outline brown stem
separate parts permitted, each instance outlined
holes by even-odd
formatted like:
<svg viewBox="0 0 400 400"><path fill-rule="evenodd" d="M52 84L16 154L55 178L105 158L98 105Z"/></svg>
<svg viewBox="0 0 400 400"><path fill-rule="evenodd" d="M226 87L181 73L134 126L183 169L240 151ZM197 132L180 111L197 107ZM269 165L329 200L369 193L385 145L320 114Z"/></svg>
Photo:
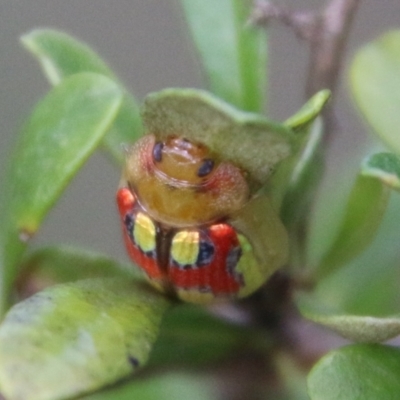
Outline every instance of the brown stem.
<svg viewBox="0 0 400 400"><path fill-rule="evenodd" d="M334 97L345 51L345 47L349 34L351 25L360 0L331 0L321 12L296 12L275 5L266 0L256 0L251 18L251 22L261 25L266 25L273 19L277 20L294 29L297 35L310 43L311 50L308 76L305 91L307 98L322 89L330 89ZM333 130L332 107L325 112L327 135Z"/></svg>
<svg viewBox="0 0 400 400"><path fill-rule="evenodd" d="M276 20L292 28L300 38L307 40L311 40L314 35L315 20L316 14L313 12L294 12L291 10L282 6L277 6L266 0L256 0L254 4L252 15L250 17L250 22L259 25L268 25L271 20Z"/></svg>
<svg viewBox="0 0 400 400"><path fill-rule="evenodd" d="M316 17L316 27L315 32L311 41L311 53L308 79L306 87L306 93L307 97L313 94L320 89L327 88L334 92L336 88L341 66L345 52L345 47L353 18L360 0L332 0L326 7L323 12Z"/></svg>
<svg viewBox="0 0 400 400"><path fill-rule="evenodd" d="M272 20L276 20L290 27L296 32L297 36L307 41L310 45L310 53L308 73L305 89L307 99L321 89L330 89L334 100L345 52L345 48L349 35L352 22L360 0L330 0L321 11L311 12L300 12L277 6L266 0L255 0L253 12L250 19L251 22L260 25L266 25ZM324 111L325 130L324 135L325 140L321 147L322 152L326 149L336 125L333 112L333 100ZM301 249L305 249L305 242L307 241L308 223L307 212L294 228L293 234L296 239L299 255L302 256ZM315 189L319 183L317 179L315 183Z"/></svg>

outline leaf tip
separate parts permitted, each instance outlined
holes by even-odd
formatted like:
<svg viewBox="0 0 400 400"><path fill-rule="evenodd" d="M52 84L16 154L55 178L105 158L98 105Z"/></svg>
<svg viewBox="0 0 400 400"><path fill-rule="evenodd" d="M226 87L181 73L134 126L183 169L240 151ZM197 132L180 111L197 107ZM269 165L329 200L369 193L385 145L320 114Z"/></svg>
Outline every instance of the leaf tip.
<svg viewBox="0 0 400 400"><path fill-rule="evenodd" d="M365 159L362 165L361 172L362 175L365 176L379 179L382 183L394 190L400 191L400 158L396 154L390 153L378 153L370 156Z"/></svg>

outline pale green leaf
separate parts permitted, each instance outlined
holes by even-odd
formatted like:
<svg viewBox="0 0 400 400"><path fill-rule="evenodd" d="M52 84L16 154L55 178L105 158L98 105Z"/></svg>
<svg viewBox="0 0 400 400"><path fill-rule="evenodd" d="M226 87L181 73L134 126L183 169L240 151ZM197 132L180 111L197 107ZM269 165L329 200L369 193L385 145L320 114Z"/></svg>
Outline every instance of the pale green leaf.
<svg viewBox="0 0 400 400"><path fill-rule="evenodd" d="M297 138L290 129L281 124L273 123L256 114L242 112L204 91L192 89L167 89L162 91L148 95L145 100L142 115L146 131L152 133L161 138L178 133L189 139L203 143L221 157L234 163L249 173L249 179L257 187L266 183L268 178L279 162L290 156Z"/></svg>
<svg viewBox="0 0 400 400"><path fill-rule="evenodd" d="M348 263L318 283L316 289L318 293L327 303L332 304L350 314L357 315L369 315L380 316L395 315L399 312L400 296L399 286L400 248L394 244L400 242L400 233L398 221L398 215L400 215L400 198L395 193L391 198L376 237L366 250Z"/></svg>
<svg viewBox="0 0 400 400"><path fill-rule="evenodd" d="M245 278L246 283L246 287L242 289L240 293L241 297L249 295L261 286L272 274L286 263L288 258L288 234L280 219L277 211L273 206L268 196L260 194L252 199L238 212L234 215L230 221L231 225L240 232L244 234L251 244L253 256L246 259L246 252L244 251L242 256L246 263L242 263L238 268Z"/></svg>
<svg viewBox="0 0 400 400"><path fill-rule="evenodd" d="M287 182L283 185L280 202L282 203L281 208L281 217L286 227L293 229L300 219L303 219L308 210L308 206L312 200L316 187L322 174L323 165L320 146L323 134L323 128L321 119L317 119L304 139L300 150L288 166L288 173ZM277 198L277 194L273 195Z"/></svg>
<svg viewBox="0 0 400 400"><path fill-rule="evenodd" d="M215 386L215 382L212 378L205 376L200 371L193 374L186 372L170 372L162 375L127 383L110 389L103 392L94 394L80 398L83 400L129 400L137 399L144 400L176 400L180 399L197 400L214 400L218 398L217 389Z"/></svg>
<svg viewBox="0 0 400 400"><path fill-rule="evenodd" d="M295 233L295 225L308 211L306 208L309 204L312 195L322 170L320 156L320 145L324 130L322 120L318 117L322 112L330 97L330 90L323 90L317 93L302 106L293 116L286 120L283 124L293 132L296 133L296 144L291 156L283 164L272 178L270 184L270 195L277 208L281 210L281 216L285 225L290 229L291 233Z"/></svg>
<svg viewBox="0 0 400 400"><path fill-rule="evenodd" d="M400 212L400 197L394 191L390 198L388 206L383 216L382 221L377 230L377 235L361 253L347 262L342 268L336 269L317 285L318 294L328 302L353 315L368 315L381 316L394 315L399 312L400 296L399 287L400 248L396 245L400 240L400 233L398 219ZM346 203L351 187L352 178L359 168L361 153L365 153L364 146L358 146L355 150L357 154L355 159L344 157L335 158L335 171L329 171L329 182L325 182L322 193L319 197L309 247L309 258L308 265L318 265L318 261L333 242L343 219ZM382 171L375 171L374 167L368 170L370 174L387 175ZM376 156L371 156L365 162L373 161ZM388 176L392 176L388 169Z"/></svg>
<svg viewBox="0 0 400 400"><path fill-rule="evenodd" d="M308 380L309 393L311 400L397 400L400 392L400 350L394 347L379 345L367 345L363 344L344 347L329 353L325 356L314 366L309 375Z"/></svg>
<svg viewBox="0 0 400 400"><path fill-rule="evenodd" d="M369 176L365 167L359 175L356 180L351 191L343 220L336 234L336 238L319 263L317 274L320 278L329 274L338 268L343 266L362 252L372 241L375 237L388 203L390 192L390 188L381 177L376 175Z"/></svg>
<svg viewBox="0 0 400 400"><path fill-rule="evenodd" d="M343 221L337 233L336 239L322 259L319 265L319 275L323 276L344 265L353 259L365 249L372 241L376 235L389 201L390 189L399 190L400 164L400 160L396 155L389 153L380 153L369 156L362 163L361 171L351 191Z"/></svg>
<svg viewBox="0 0 400 400"><path fill-rule="evenodd" d="M108 66L90 47L65 33L50 29L36 29L21 38L23 44L39 61L43 69L45 75L52 85L58 85L62 80L71 75L82 72L95 72L109 77L116 81L117 79L115 75ZM123 162L123 153L120 148L122 144L130 143L141 136L142 128L139 113L139 109L134 98L127 92L125 92L123 101L119 112L113 124L112 128L103 139L104 144L118 162Z"/></svg>
<svg viewBox="0 0 400 400"><path fill-rule="evenodd" d="M130 262L129 265L121 264L101 254L95 253L91 251L67 246L53 246L39 249L28 255L22 262L20 276L17 283L17 290L20 297L25 298L49 286L60 283L64 283L83 279L99 277L135 276L137 270Z"/></svg>
<svg viewBox="0 0 400 400"><path fill-rule="evenodd" d="M102 75L90 73L81 73L66 79L46 96L36 107L26 125L13 155L11 165L8 172L6 185L3 189L5 208L3 212L5 219L0 227L4 245L2 264L3 278L3 297L6 295L17 273L16 266L28 239L36 232L48 211L52 207L75 174L96 148L117 115L123 96L117 84Z"/></svg>
<svg viewBox="0 0 400 400"><path fill-rule="evenodd" d="M123 278L115 279L88 279L87 280L51 287L14 306L7 315L0 328L0 386L3 396L9 400L56 400L74 397L100 388L113 383L135 372L146 363L153 344L157 337L162 317L170 302L161 294L151 289L148 285Z"/></svg>
<svg viewBox="0 0 400 400"><path fill-rule="evenodd" d="M186 304L172 310L167 314L163 323L161 333L150 356L149 366L187 365L197 367L230 358L240 349L249 348L258 351L263 348L268 348L269 344L263 333L257 330L250 330L245 327L231 323L215 316L203 308Z"/></svg>
<svg viewBox="0 0 400 400"><path fill-rule="evenodd" d="M303 130L309 128L316 118L319 116L329 100L331 96L331 92L325 89L318 92L312 97L292 116L285 121L284 124L293 130L298 131Z"/></svg>
<svg viewBox="0 0 400 400"><path fill-rule="evenodd" d="M267 47L265 30L250 26L247 22L251 11L252 3L240 0L220 0L216 2L212 0L195 1L189 0L180 0L193 38L201 57L210 89L216 95L239 108L247 111L262 112L265 105L267 65Z"/></svg>
<svg viewBox="0 0 400 400"><path fill-rule="evenodd" d="M356 103L367 120L379 136L390 148L398 154L400 153L400 136L399 132L400 120L400 77L399 73L400 67L400 30L388 32L375 41L368 44L359 51L354 59L351 69L351 87Z"/></svg>
<svg viewBox="0 0 400 400"><path fill-rule="evenodd" d="M396 190L400 191L400 157L394 154L390 153L377 153L366 159L362 169L362 173L366 176L376 177L388 186Z"/></svg>
<svg viewBox="0 0 400 400"><path fill-rule="evenodd" d="M400 334L400 315L381 317L348 314L344 311L326 305L318 296L302 294L297 297L297 304L303 316L317 323L325 326L333 330L342 336L350 340L358 342L373 342L377 343L382 342L397 336Z"/></svg>
<svg viewBox="0 0 400 400"><path fill-rule="evenodd" d="M9 179L12 220L19 230L31 234L35 232L47 211L54 203L61 192L93 151L115 118L122 100L122 93L118 86L111 80L101 75L89 73L82 73L65 80L45 97L36 107L24 130L13 157Z"/></svg>

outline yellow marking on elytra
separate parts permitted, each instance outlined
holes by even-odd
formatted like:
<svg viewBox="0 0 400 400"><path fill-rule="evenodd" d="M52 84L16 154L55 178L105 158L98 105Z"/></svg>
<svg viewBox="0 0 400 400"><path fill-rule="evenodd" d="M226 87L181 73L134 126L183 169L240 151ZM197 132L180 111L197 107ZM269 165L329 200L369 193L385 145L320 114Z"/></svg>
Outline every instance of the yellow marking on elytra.
<svg viewBox="0 0 400 400"><path fill-rule="evenodd" d="M182 230L175 235L172 241L171 248L171 255L174 260L179 264L184 265L194 265L197 260L199 252L199 232L193 231Z"/></svg>
<svg viewBox="0 0 400 400"><path fill-rule="evenodd" d="M152 220L148 216L143 213L139 212L136 217L135 220L133 235L135 243L138 245L143 252L147 252L155 250L156 246L156 228Z"/></svg>

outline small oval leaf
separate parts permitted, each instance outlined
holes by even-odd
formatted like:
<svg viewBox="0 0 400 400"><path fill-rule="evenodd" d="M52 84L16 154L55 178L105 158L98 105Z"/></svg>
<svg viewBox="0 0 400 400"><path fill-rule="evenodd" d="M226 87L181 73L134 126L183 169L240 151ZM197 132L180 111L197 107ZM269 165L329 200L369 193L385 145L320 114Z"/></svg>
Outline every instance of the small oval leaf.
<svg viewBox="0 0 400 400"><path fill-rule="evenodd" d="M9 199L12 218L19 230L34 233L37 229L46 213L78 170L94 150L115 118L122 100L122 93L118 86L111 80L101 75L89 73L82 73L65 80L45 97L37 106L25 128L13 158L10 174L8 178L11 186Z"/></svg>
<svg viewBox="0 0 400 400"><path fill-rule="evenodd" d="M281 211L281 216L284 223L291 231L294 241L295 224L309 212L306 209L310 202L310 197L318 182L318 178L321 173L320 147L321 141L324 131L324 127L321 118L318 118L324 108L330 97L330 90L323 90L317 93L302 106L298 112L284 122L283 124L295 134L296 141L294 150L292 155L277 172L271 179L270 188L270 195L273 201Z"/></svg>
<svg viewBox="0 0 400 400"><path fill-rule="evenodd" d="M105 76L91 73L81 73L66 79L49 93L37 106L26 125L12 158L6 184L4 188L5 220L0 229L4 239L3 269L4 277L3 281L4 287L3 294L5 296L18 271L16 265L21 256L27 241L37 230L46 214L57 200L67 185L98 145L112 123L120 107L123 95L118 85Z"/></svg>
<svg viewBox="0 0 400 400"><path fill-rule="evenodd" d="M0 386L3 396L10 400L56 400L74 397L100 388L115 382L135 372L146 363L151 348L158 335L161 319L169 304L168 300L162 295L154 291L146 284L125 279L104 279L86 280L74 283L55 286L37 294L13 307L0 327Z"/></svg>
<svg viewBox="0 0 400 400"><path fill-rule="evenodd" d="M399 270L400 248L393 243L400 243L400 233L398 219L400 212L400 197L395 194L390 200L377 236L366 250L348 263L345 267L337 270L319 282L316 288L319 296L340 309L354 315L371 315L380 316L395 315L399 312L400 294L397 283L399 279ZM336 193L332 193L332 199ZM326 210L329 212L329 205ZM328 224L326 229L330 229ZM315 236L317 241L319 236Z"/></svg>
<svg viewBox="0 0 400 400"><path fill-rule="evenodd" d="M379 345L352 345L332 351L322 358L313 368L308 377L308 389L311 400L394 400L398 399L400 390L400 350L394 347Z"/></svg>
<svg viewBox="0 0 400 400"><path fill-rule="evenodd" d="M392 153L379 153L371 156L366 159L363 164L362 169L362 175L367 176L376 177L388 186L400 192L400 157Z"/></svg>
<svg viewBox="0 0 400 400"><path fill-rule="evenodd" d="M20 275L17 281L17 291L20 298L26 298L48 287L56 284L70 282L78 280L100 277L135 276L136 269L132 268L131 264L127 265L121 264L101 254L86 250L67 246L53 246L39 249L30 254L23 260Z"/></svg>
<svg viewBox="0 0 400 400"><path fill-rule="evenodd" d="M147 96L142 111L142 116L146 131L162 138L171 135L179 134L189 139L203 143L221 157L234 163L249 173L251 181L257 186L265 184L272 171L278 163L291 155L293 142L296 141L296 137L290 129L281 124L273 123L256 114L243 112L236 109L205 91L190 89L167 89Z"/></svg>
<svg viewBox="0 0 400 400"><path fill-rule="evenodd" d="M278 269L284 265L288 258L288 249L289 245L287 232L281 221L277 212L272 205L270 199L264 195L258 195L249 201L240 211L233 215L230 224L240 232L244 234L249 241L251 245L254 256L246 260L247 263L237 267L239 272L245 277L246 285L240 292L241 297L247 296L253 292L258 288ZM245 258L245 251L242 256Z"/></svg>
<svg viewBox="0 0 400 400"><path fill-rule="evenodd" d="M400 153L400 137L399 133L400 119L400 81L399 77L400 63L400 30L387 33L374 42L370 43L360 50L354 59L351 69L351 87L356 103L367 120L382 140L394 151L398 154Z"/></svg>
<svg viewBox="0 0 400 400"><path fill-rule="evenodd" d="M262 112L265 104L266 90L267 60L267 46L265 30L250 26L247 22L252 7L251 2L245 2L241 0L220 0L216 2L212 0L195 1L187 0L180 0L193 38L201 57L210 89L213 93L243 110L257 112Z"/></svg>
<svg viewBox="0 0 400 400"><path fill-rule="evenodd" d="M307 129L320 114L331 96L331 92L326 89L318 92L312 97L292 116L285 121L284 124L293 130L296 131Z"/></svg>
<svg viewBox="0 0 400 400"><path fill-rule="evenodd" d="M104 75L116 80L116 78L111 70L97 54L85 44L77 40L68 34L52 29L35 29L21 37L21 42L39 61L46 77L52 85L58 85L65 77L82 72L93 72Z"/></svg>
<svg viewBox="0 0 400 400"><path fill-rule="evenodd" d="M155 376L149 377L120 385L101 392L82 397L80 400L174 400L180 399L201 400L214 400L218 398L218 391L214 379L197 371L194 373L183 372L169 372Z"/></svg>
<svg viewBox="0 0 400 400"><path fill-rule="evenodd" d="M332 308L328 307L316 296L302 294L297 297L296 302L303 316L312 321L328 327L347 339L358 342L362 342L377 343L382 342L397 336L400 334L400 316L377 317L371 316L350 315Z"/></svg>
<svg viewBox="0 0 400 400"><path fill-rule="evenodd" d="M374 239L389 201L390 189L380 177L368 176L364 168L359 175L351 191L343 219L341 224L337 232L336 237L330 247L323 256L318 266L317 275L320 279L324 277L349 262L362 252Z"/></svg>
<svg viewBox="0 0 400 400"><path fill-rule="evenodd" d="M204 364L208 365L232 357L238 350L250 349L257 351L267 345L263 332L255 330L249 330L245 327L221 319L200 307L186 304L171 310L166 316L163 322L162 330L151 354L148 366L169 366L173 365L198 367Z"/></svg>
<svg viewBox="0 0 400 400"><path fill-rule="evenodd" d="M323 125L321 119L317 119L311 127L309 133L305 135L301 149L294 158L289 168L287 180L279 185L275 184L273 189L281 187L282 193L280 193L281 213L282 221L288 229L291 234L295 234L295 225L307 215L312 196L322 174L323 166L322 158L320 149L323 133ZM275 198L278 194L274 194Z"/></svg>
<svg viewBox="0 0 400 400"><path fill-rule="evenodd" d="M22 44L37 58L41 65L46 76L51 84L56 85L68 76L82 72L95 72L109 77L115 81L118 81L114 73L108 66L90 47L65 33L50 29L37 29L21 37ZM142 131L142 127L139 112L139 108L135 100L129 93L125 92L123 101L118 114L111 129L104 138L103 142L114 158L121 163L123 160L123 155L121 149L121 144L130 143L141 135Z"/></svg>

